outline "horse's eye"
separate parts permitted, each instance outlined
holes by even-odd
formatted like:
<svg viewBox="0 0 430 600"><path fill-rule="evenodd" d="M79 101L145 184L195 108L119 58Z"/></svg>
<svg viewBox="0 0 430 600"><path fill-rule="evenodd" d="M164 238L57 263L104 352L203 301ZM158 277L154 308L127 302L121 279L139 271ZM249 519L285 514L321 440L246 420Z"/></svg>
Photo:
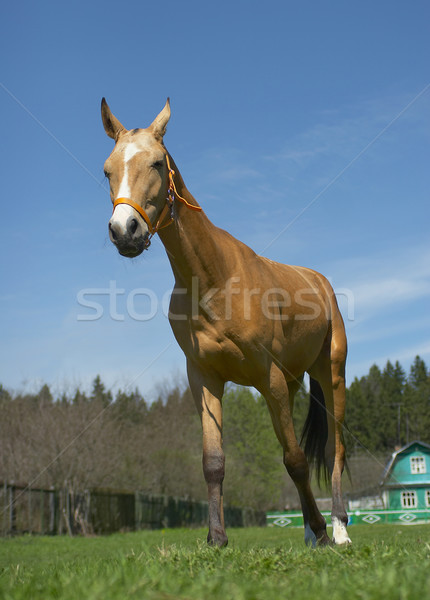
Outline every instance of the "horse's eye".
<svg viewBox="0 0 430 600"><path fill-rule="evenodd" d="M109 172L106 170L104 170L104 174L107 179L111 178L110 177L110 172Z"/></svg>
<svg viewBox="0 0 430 600"><path fill-rule="evenodd" d="M158 160L153 163L152 167L156 169L160 169L163 165L163 161L162 160Z"/></svg>

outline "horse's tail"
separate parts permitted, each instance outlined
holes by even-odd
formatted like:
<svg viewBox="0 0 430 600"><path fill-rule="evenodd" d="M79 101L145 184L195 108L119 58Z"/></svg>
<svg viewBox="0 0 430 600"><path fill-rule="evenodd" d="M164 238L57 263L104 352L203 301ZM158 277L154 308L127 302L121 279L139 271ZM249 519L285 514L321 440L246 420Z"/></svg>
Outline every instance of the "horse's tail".
<svg viewBox="0 0 430 600"><path fill-rule="evenodd" d="M315 466L317 475L318 484L320 485L322 479L326 485L330 480L330 476L329 467L326 461L325 450L328 437L328 428L326 408L323 390L318 382L310 376L310 401L308 414L304 425L300 443L304 445L304 451L309 463Z"/></svg>

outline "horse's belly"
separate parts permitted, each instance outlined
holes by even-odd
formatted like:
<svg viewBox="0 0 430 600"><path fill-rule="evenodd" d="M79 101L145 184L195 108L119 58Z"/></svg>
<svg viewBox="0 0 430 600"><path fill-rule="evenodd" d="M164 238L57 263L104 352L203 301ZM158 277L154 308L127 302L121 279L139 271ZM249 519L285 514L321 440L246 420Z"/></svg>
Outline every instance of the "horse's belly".
<svg viewBox="0 0 430 600"><path fill-rule="evenodd" d="M292 320L288 322L276 321L268 321L265 327L258 327L256 323L249 322L246 327L237 327L233 324L221 322L214 324L202 321L193 324L184 322L175 328L172 324L178 343L189 360L200 365L205 370L215 371L224 381L232 381L238 384L256 386L259 381L266 376L273 362L282 369L287 379L299 378L314 363L320 353L327 334L327 322L296 322Z"/></svg>

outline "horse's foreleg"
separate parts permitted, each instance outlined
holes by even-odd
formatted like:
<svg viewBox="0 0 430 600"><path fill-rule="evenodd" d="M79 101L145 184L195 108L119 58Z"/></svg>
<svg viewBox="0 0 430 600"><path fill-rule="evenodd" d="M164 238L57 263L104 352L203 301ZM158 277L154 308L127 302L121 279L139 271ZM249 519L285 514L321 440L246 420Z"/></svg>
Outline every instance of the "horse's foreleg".
<svg viewBox="0 0 430 600"><path fill-rule="evenodd" d="M190 386L202 423L203 437L203 471L208 488L209 524L208 543L220 546L226 546L228 541L225 531L223 508L222 487L224 476L225 459L222 447L222 397L225 383L213 375L209 375L188 361L187 367Z"/></svg>

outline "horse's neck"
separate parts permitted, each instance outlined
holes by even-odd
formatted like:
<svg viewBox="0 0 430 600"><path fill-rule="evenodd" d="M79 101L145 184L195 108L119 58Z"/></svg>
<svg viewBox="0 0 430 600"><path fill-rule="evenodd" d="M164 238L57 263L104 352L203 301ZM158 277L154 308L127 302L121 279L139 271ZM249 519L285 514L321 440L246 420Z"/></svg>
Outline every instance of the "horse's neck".
<svg viewBox="0 0 430 600"><path fill-rule="evenodd" d="M159 232L160 237L168 255L177 283L188 288L196 276L199 280L200 290L208 289L218 285L224 277L225 264L224 249L220 239L221 231L213 225L203 211L194 211L175 197L174 214L174 222L169 226ZM176 173L174 179L178 194L194 205L199 205L186 187L180 174L172 159L172 167Z"/></svg>

